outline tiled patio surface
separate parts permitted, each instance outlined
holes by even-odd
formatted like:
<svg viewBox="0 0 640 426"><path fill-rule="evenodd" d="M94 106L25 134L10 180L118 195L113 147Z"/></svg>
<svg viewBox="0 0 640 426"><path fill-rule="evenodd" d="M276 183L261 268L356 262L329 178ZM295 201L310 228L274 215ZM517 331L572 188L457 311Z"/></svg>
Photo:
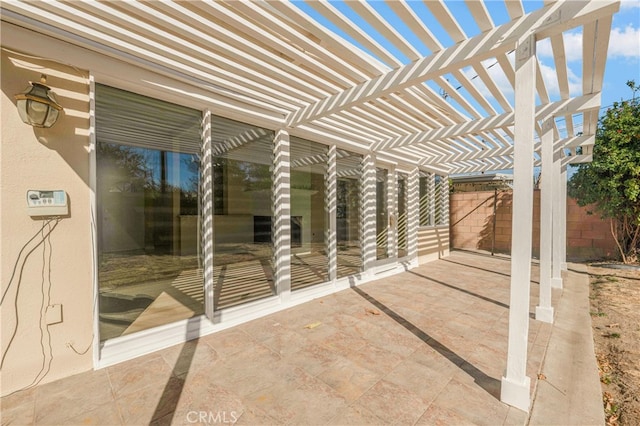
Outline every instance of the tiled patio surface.
<svg viewBox="0 0 640 426"><path fill-rule="evenodd" d="M313 301L194 341L97 371L88 372L2 398L2 424L210 424L236 421L240 424L345 425L354 424L525 424L528 415L499 402L500 382L506 363L510 263L507 259L454 251L450 256L403 273ZM532 319L530 325L528 374L534 387L552 327ZM530 313L537 303L537 264L533 269Z"/></svg>

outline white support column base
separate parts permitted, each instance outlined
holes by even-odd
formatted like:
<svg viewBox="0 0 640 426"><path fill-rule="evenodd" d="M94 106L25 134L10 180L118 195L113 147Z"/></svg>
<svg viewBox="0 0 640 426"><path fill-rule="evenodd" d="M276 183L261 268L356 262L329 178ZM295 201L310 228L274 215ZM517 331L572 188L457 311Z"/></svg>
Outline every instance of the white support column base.
<svg viewBox="0 0 640 426"><path fill-rule="evenodd" d="M552 278L551 279L551 286L552 288L561 289L563 288L563 282L562 278L558 278L554 277Z"/></svg>
<svg viewBox="0 0 640 426"><path fill-rule="evenodd" d="M553 323L554 317L554 308L552 307L548 307L536 306L535 314L535 318L536 320L548 323Z"/></svg>
<svg viewBox="0 0 640 426"><path fill-rule="evenodd" d="M526 375L524 378L524 382L516 382L506 377L502 377L501 384L501 401L505 403L528 413L530 406L530 378Z"/></svg>
<svg viewBox="0 0 640 426"><path fill-rule="evenodd" d="M561 262L560 265L561 270L566 271L568 270L568 266L567 262Z"/></svg>

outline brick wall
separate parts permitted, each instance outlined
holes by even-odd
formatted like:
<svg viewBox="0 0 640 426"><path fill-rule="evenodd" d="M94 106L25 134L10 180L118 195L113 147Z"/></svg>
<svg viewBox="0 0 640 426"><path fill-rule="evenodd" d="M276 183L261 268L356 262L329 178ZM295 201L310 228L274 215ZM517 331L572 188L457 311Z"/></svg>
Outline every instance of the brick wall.
<svg viewBox="0 0 640 426"><path fill-rule="evenodd" d="M509 253L511 248L512 228L512 191L497 192L495 241L493 237L493 225L494 191L484 191L482 192L466 192L450 194L451 248L479 249L491 251L493 243L495 253ZM578 261L617 256L615 243L610 234L608 222L601 220L597 214L589 214L589 209L578 206L574 200L569 198L567 202L567 259L573 261ZM536 190L534 194L533 231L532 252L534 257L539 257L540 215L540 191Z"/></svg>

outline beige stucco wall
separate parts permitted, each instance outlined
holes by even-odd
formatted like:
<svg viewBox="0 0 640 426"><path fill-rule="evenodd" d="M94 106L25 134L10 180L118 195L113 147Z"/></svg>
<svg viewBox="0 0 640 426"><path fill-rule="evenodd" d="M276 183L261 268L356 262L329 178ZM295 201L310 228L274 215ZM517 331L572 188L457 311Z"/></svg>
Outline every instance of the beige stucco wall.
<svg viewBox="0 0 640 426"><path fill-rule="evenodd" d="M432 261L448 255L449 253L449 229L447 225L442 227L420 227L418 233L418 259L420 264Z"/></svg>
<svg viewBox="0 0 640 426"><path fill-rule="evenodd" d="M43 383L92 368L93 293L89 166L89 105L87 72L54 62L8 51L3 46L1 78L0 188L0 281L3 294L7 292L1 309L2 353L6 354L1 374L1 394L5 395L38 381ZM52 87L66 111L55 126L49 129L36 129L21 122L15 107L14 95L23 91L30 81L38 81L42 72L48 76L48 85ZM46 221L32 218L27 214L26 193L30 189L61 189L67 191L71 212L58 223L45 241L39 232ZM49 326L41 322L43 299L48 299L50 281L50 304L61 304L63 321ZM70 345L79 352L87 351L84 355L75 354Z"/></svg>

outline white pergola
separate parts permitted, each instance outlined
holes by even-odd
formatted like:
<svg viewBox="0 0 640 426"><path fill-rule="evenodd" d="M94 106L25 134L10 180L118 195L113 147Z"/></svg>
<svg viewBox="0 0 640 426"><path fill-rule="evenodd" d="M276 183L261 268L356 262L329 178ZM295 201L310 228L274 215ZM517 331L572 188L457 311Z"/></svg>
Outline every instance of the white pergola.
<svg viewBox="0 0 640 426"><path fill-rule="evenodd" d="M529 380L526 369L532 227L532 179L534 166L542 166L541 263L540 305L536 308L537 319L552 322L551 287L562 287L561 270L564 260L566 165L591 161L612 19L620 1L608 0L544 2L544 7L526 14L521 0L504 0L510 20L497 26L483 1L465 0L465 5L481 33L467 34L444 0L425 0L421 5L449 36L445 41L435 36L426 17L419 14L413 4L397 0L387 0L384 5L394 14L381 14L372 4L362 1L345 2L351 13L326 0L305 2L315 12L309 15L297 4L283 1L110 1L5 1L1 3L2 20L158 73L190 87L227 116L276 130L276 155L287 151L289 134L333 145L330 157L336 157L336 147L364 154L366 163L376 160L400 163L442 175L514 169L513 238L508 362L502 385L502 400L526 411L529 407ZM570 31L582 33L582 85L580 94L571 93L563 34ZM535 49L539 42L550 43L554 58L553 77L544 76ZM503 76L509 83L507 94L495 75ZM557 83L559 95L550 94L549 82ZM409 40L409 36L422 42L421 49ZM275 173L288 173L288 167Z"/></svg>

